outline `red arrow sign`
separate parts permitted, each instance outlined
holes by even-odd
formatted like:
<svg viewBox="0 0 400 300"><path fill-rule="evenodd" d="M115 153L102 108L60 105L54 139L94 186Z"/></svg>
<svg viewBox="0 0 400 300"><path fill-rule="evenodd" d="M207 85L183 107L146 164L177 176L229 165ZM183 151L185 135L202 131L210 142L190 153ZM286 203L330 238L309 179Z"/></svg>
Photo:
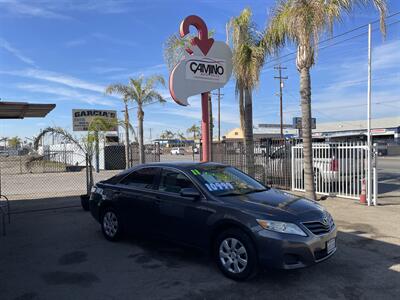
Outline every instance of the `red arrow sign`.
<svg viewBox="0 0 400 300"><path fill-rule="evenodd" d="M193 26L197 29L198 33L198 37L193 38L191 41L191 45L197 45L204 55L207 55L212 45L213 45L214 39L208 37L208 30L206 25L204 21L199 17L194 15L190 15L183 20L180 26L180 36L183 37L189 34L189 26ZM189 54L194 53L190 49L186 49Z"/></svg>

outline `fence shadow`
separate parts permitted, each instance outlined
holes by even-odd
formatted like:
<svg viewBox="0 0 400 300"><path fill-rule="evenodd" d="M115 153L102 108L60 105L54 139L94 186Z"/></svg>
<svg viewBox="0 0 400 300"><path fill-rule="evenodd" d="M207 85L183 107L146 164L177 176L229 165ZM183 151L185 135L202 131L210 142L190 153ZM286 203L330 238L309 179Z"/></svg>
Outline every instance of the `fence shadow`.
<svg viewBox="0 0 400 300"><path fill-rule="evenodd" d="M11 215L34 211L49 210L66 208L75 207L80 207L80 196L66 196L64 197L48 197L31 199L15 200L10 201L10 209Z"/></svg>

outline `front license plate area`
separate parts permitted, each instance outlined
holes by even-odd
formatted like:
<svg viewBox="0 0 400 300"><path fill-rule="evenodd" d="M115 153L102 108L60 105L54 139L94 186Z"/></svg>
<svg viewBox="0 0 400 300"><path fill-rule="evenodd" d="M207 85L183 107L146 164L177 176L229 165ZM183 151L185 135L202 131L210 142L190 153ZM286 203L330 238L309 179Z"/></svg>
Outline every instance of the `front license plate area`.
<svg viewBox="0 0 400 300"><path fill-rule="evenodd" d="M334 239L329 240L326 244L326 246L327 252L328 254L335 250L336 246L336 240Z"/></svg>

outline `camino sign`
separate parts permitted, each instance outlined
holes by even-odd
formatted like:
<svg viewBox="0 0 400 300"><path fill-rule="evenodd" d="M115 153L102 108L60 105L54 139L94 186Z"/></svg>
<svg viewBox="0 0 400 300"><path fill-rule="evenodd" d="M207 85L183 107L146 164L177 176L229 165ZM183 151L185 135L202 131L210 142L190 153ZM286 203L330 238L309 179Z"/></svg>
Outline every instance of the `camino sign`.
<svg viewBox="0 0 400 300"><path fill-rule="evenodd" d="M194 26L198 32L198 36L191 39L191 47L187 49L183 58L173 69L170 75L169 82L170 93L174 101L178 104L184 106L189 105L188 98L201 93L202 109L202 123L203 161L209 161L210 146L208 103L208 95L210 91L223 87L228 81L232 73L232 53L230 48L225 42L217 41L208 37L208 30L204 21L198 16L192 15L185 18L180 25L180 36L183 37L189 34L189 27Z"/></svg>
<svg viewBox="0 0 400 300"><path fill-rule="evenodd" d="M72 115L73 131L87 131L91 121L94 117L99 117L108 119L112 120L116 120L117 116L117 112L114 110L105 110L83 109L73 109L72 111ZM110 131L118 131L117 124L114 129L113 127Z"/></svg>

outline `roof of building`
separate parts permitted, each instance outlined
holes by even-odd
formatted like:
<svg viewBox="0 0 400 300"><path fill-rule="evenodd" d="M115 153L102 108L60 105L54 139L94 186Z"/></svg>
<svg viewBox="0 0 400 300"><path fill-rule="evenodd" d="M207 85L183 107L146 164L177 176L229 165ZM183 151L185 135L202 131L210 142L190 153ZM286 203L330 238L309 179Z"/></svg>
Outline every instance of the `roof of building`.
<svg viewBox="0 0 400 300"><path fill-rule="evenodd" d="M35 104L23 102L0 102L0 119L23 119L29 117L36 117L41 118L46 116L49 112L55 108L56 104Z"/></svg>
<svg viewBox="0 0 400 300"><path fill-rule="evenodd" d="M316 124L316 128L313 132L332 132L337 131L360 130L367 130L367 120L366 120L346 121L340 121L325 123ZM386 118L372 119L371 122L371 129L386 128L392 128L400 126L400 115L397 117Z"/></svg>

